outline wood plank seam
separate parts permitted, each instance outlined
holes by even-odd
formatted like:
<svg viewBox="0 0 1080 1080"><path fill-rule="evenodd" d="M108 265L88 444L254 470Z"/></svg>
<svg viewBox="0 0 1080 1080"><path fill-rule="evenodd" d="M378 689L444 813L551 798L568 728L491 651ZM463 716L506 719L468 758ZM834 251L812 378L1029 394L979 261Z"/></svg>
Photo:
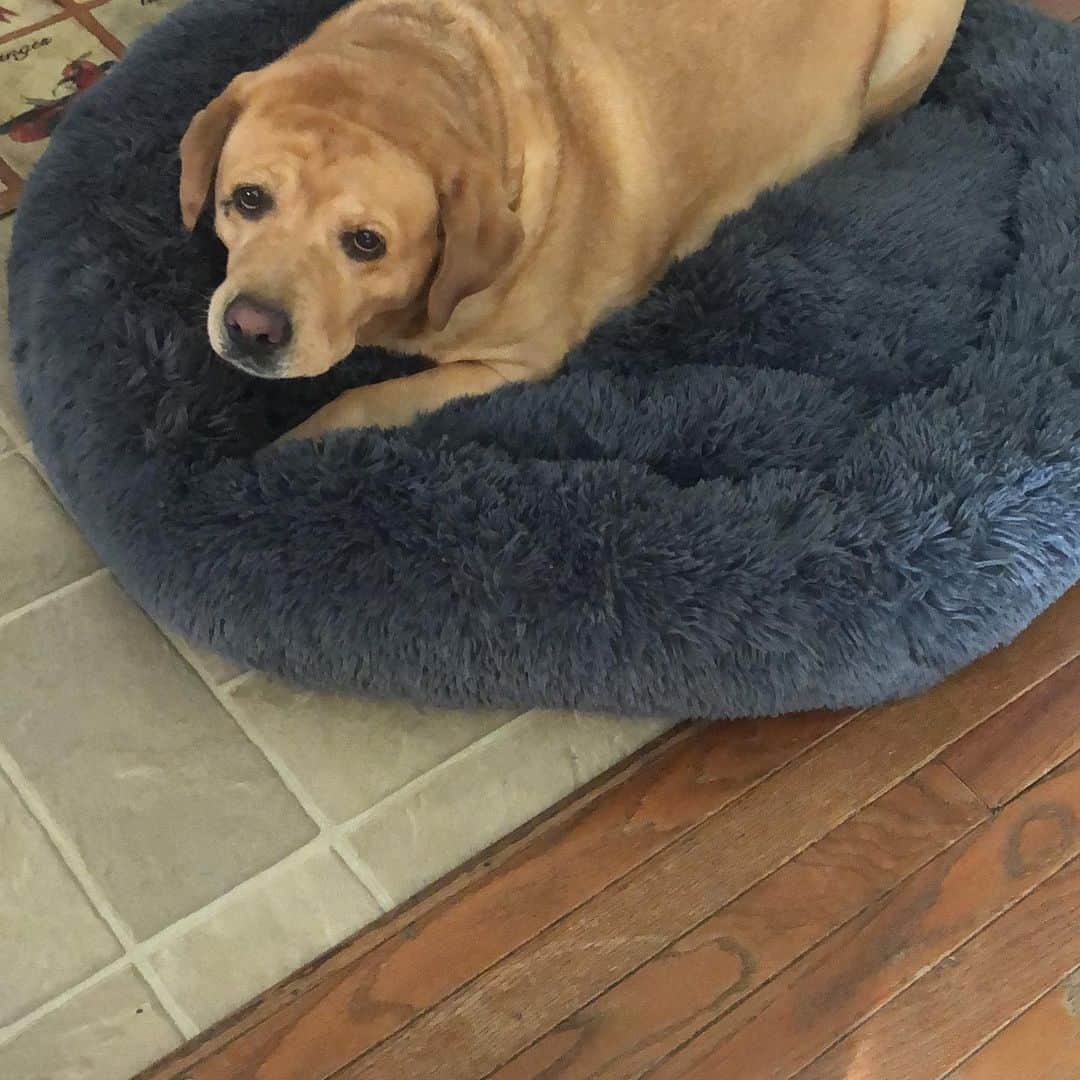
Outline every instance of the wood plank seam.
<svg viewBox="0 0 1080 1080"><path fill-rule="evenodd" d="M1002 807L994 806L981 794L972 787L947 763L941 760L941 755L934 760L943 768L947 770L966 791L970 793L971 797L987 810L989 815L996 815ZM1029 787L1038 782L1034 781Z"/></svg>
<svg viewBox="0 0 1080 1080"><path fill-rule="evenodd" d="M973 724L957 733L952 737L936 745L933 750L927 753L920 758L906 771L895 777L887 784L871 793L870 797L856 805L838 820L829 826L828 831L846 821L865 806L876 799L881 797L930 761L964 734L973 729L977 725ZM365 1061L388 1043L394 1041L403 1033L415 1027L435 1010L428 1009L411 1020L403 1029L372 1047L352 1063L343 1067L333 1074L334 1080L361 1074L355 1066L361 1066ZM825 834L823 832L812 837L795 849L790 849L786 858L780 863L770 867L756 877L750 880L746 886L727 899L727 903L732 902L792 858L800 854ZM649 962L666 946L666 942L662 944L644 946L652 951L643 955L640 961L633 965L632 969L619 976L618 981L642 967ZM591 995L584 1001L577 1003L574 1011L589 1004L614 984L615 979ZM665 852L660 852L637 870L647 870L650 864L660 859ZM455 991L454 997L468 991L477 980L473 979L468 985ZM981 717L977 723L981 723L990 716L995 715L1000 709L996 707L987 716ZM730 810L743 802L747 797L748 793L731 804ZM1003 707L1021 695L1015 694L1009 696L1007 701L999 707ZM823 741L827 743L833 741L840 733L835 733ZM780 773L788 772L795 763L793 762L783 768ZM540 1035L551 1029L558 1021L553 1021ZM1032 684L1027 684L1020 693L1026 692ZM505 1063L505 1061L495 1063L494 1069ZM560 920L552 929L556 928L566 920ZM517 949L511 956L511 960L521 950ZM694 923L695 928L703 920L699 919ZM845 725L840 731L849 729L851 725ZM373 1062L372 1067L378 1070L378 1066ZM531 1043L537 1035L527 1040ZM701 830L695 829L690 835ZM491 1072L493 1068L488 1068L487 1073ZM379 1075L375 1072L369 1075ZM688 838L684 837L683 842ZM467 1075L463 1073L457 1075Z"/></svg>
<svg viewBox="0 0 1080 1080"><path fill-rule="evenodd" d="M1003 805L1028 788L1080 748L1080 724L1076 721L1080 707L1080 661L1074 660L1030 690L1027 694L986 721L956 743L943 756L943 762L992 806ZM1023 747L1014 747L1015 729L1019 725L1025 729Z"/></svg>
<svg viewBox="0 0 1080 1080"><path fill-rule="evenodd" d="M1062 914L1061 898L1065 913L1075 919L1080 918L1080 856L1074 856L1052 875L948 957L946 963L937 964L898 996L867 1020L865 1025L879 1030L878 1019L886 1020L884 1028L861 1042L879 1056L890 1056L889 1072L883 1072L880 1062L876 1072L865 1072L867 1076L887 1075L896 1080L939 1080L957 1067L958 1059L938 1063L933 1073L925 1067L937 1046L925 1030L921 1030L921 1055L908 1056L910 1024L905 1025L903 1053L890 1052L889 1042L897 1043L895 1033L890 1037L888 1022L911 994L934 997L942 985L948 986L954 972L963 974L973 955L979 961L979 951L994 953L995 949L1008 948L1019 917L1034 910L1040 914L1033 927L1024 932L1023 956L1032 960L1037 968L1055 964L1063 944L1052 939L1064 922L1071 930L1077 923L1050 917L1051 913ZM840 1051L851 1045L851 1033L796 1075L803 1080L832 1080L850 1070L840 1063ZM1040 978L1041 986L1031 987L1031 1003L1053 988L1078 961L1079 942L1074 937L1068 943L1068 966ZM934 1002L934 1010L922 1020L941 1025L958 1016L968 1025L975 1022L970 1014L979 1008L983 999L973 994L962 1014ZM1022 972L1015 970L999 984L1008 990ZM1051 940L1033 946L1030 939L1041 936ZM863 1070L876 1068L868 1061L863 1061ZM848 1057L859 1056L856 1048ZM1001 1021L992 1026L998 1030Z"/></svg>
<svg viewBox="0 0 1080 1080"><path fill-rule="evenodd" d="M718 807L643 861L630 868L606 886L605 890L615 887L630 874L642 870L665 853L673 844L697 831L714 818L740 803L757 788L793 765L823 743L833 738L867 710L853 713L818 739L801 748L788 760L762 775L731 800ZM520 949L530 944L541 931L539 931L494 964L474 973L472 977L455 988L451 993L418 1012L402 1027L375 1042L364 1052L365 1056L396 1036L443 1003L448 997L467 989L476 981L498 964L506 962ZM577 912L598 894L592 894L542 929L544 931L554 929ZM335 1080L354 1064L350 1062L327 1077L312 1078L312 1080ZM817 841L811 841L791 857L795 858ZM864 808L859 807L844 819L843 824ZM763 881L767 874L752 883L744 892ZM898 784L909 777L900 777Z"/></svg>
<svg viewBox="0 0 1080 1080"><path fill-rule="evenodd" d="M1069 625L1071 617L1070 612L1077 605L1066 600L1058 610L1063 613L1059 619L1051 615L1039 627L1025 636L1029 646L1021 646L1019 653L1013 651L1011 655L1007 652L1004 664L999 660L992 661L988 669L985 664L977 665L981 672L973 679L960 677L957 685L951 690L946 690L943 695L932 694L929 699L922 699L915 705L915 709L929 710L940 716L946 728L953 736L942 741L923 761L929 760L944 747L950 746L987 719L996 715L1014 701L1073 660L1079 650L1068 641L1072 635L1067 634L1064 643L1057 635L1060 631L1057 627ZM431 895L426 908L414 908L388 921L388 927L381 933L378 941L365 940L360 958L390 938L390 934L399 933L409 936L408 929L450 903L444 886ZM255 1029L264 1025L272 1025L273 1018L288 1008L290 1000L296 1000L296 996L288 997L283 989L270 1011L263 1011L253 1025L239 1032L232 1028L232 1037L223 1042L222 1047L243 1039L250 1044L250 1035ZM991 708L987 714L970 723L965 715L971 706L964 696L980 698L985 690L990 690ZM438 1008L438 1004L428 1006L419 1011L404 1025L398 1028L395 1036L387 1036L374 1043L360 1054L361 1058L365 1057L374 1049L383 1045L411 1027L419 1020ZM329 961L322 962L329 967L331 977L340 978L348 974L349 970L358 964L359 960L355 956L336 964ZM909 772L894 778L893 783L884 787L878 794L883 794L917 769L920 764L909 757L904 764L912 766ZM907 723L912 713L912 703L908 703L902 710L891 710L897 723ZM456 989L450 992L450 996L461 992L462 987L470 986L490 969L484 969L479 973L475 972ZM317 982L311 982L300 994L319 998ZM475 879L467 885L455 888L454 893L459 898L465 895L466 887L478 887ZM209 1049L194 1060L189 1056L184 1064L189 1065L206 1059ZM567 807L565 817L572 820L579 812L576 807ZM658 858L661 852L674 845L676 841L672 839L647 861ZM565 914L550 926L559 925L571 916ZM319 976L318 964L310 977L315 981ZM780 866L792 857L790 850L785 859L776 865ZM498 866L504 861L496 857L491 864ZM614 789L618 783L617 779L611 782L609 790ZM823 743L839 735L834 731ZM882 743L887 747L893 741L887 738ZM859 810L856 806L846 817L851 816ZM533 941L537 933L534 929L533 936L526 941ZM926 728L925 718L918 726ZM1031 682L1026 681L1033 674L1037 675ZM511 956L520 950L516 949L506 956ZM261 1058L257 1060L268 1063L268 1059ZM424 960L421 952L418 960ZM890 712L889 707L885 707L885 712ZM526 1044L536 1039L535 1035ZM241 1073L233 1075L255 1075ZM748 797L745 792L740 798ZM439 1003L448 999L444 996ZM810 753L809 748L803 752ZM918 741L923 741L922 735Z"/></svg>
<svg viewBox="0 0 1080 1080"><path fill-rule="evenodd" d="M941 748L935 751L933 756L929 757L923 762L908 773L900 777L889 787L880 793L872 800L852 810L850 814L836 825L832 831L844 825L872 802L883 797L893 790L900 784L909 779L941 754L955 743L965 736L960 735L948 743L943 744ZM599 998L624 982L654 960L659 953L657 953L645 960L636 967L628 971L609 986L600 991L587 1001L580 1006L575 1012L586 1008L593 1003ZM802 854L817 841L810 841L805 847L793 852L786 861L782 863L773 870L754 881L741 892L733 896L728 903L733 903L741 898L748 892L762 883L767 877L781 869L785 865ZM997 709L979 721L979 725L991 719L999 713L1032 689L1032 687L1029 687L1002 705ZM704 923L708 921L712 914L706 916L684 933L670 945L665 947L665 951L680 940L693 933ZM973 791L957 776L950 768L949 771L968 791L971 791L972 797L982 806L986 807L988 811L991 809L983 798ZM529 1045L516 1053L513 1057L517 1057L550 1032L557 1025L553 1025L546 1030L538 1034L530 1041ZM350 1066L346 1066L331 1076L330 1080L344 1080L349 1075L348 1071L352 1063L350 1063ZM500 1064L491 1069L483 1075L485 1080L495 1074L504 1065ZM395 1036L391 1035L370 1047L371 1051L375 1050L383 1043ZM725 809L730 809L743 799L749 792L749 791L737 799ZM405 1026L408 1027L423 1017L424 1013L420 1013ZM992 817L996 817L1000 810L990 812ZM663 850L652 857L654 859L662 856ZM792 762L782 768L786 770L797 759ZM833 738L836 733L831 733L827 738ZM1059 668L1046 677L1050 678ZM468 984L464 984L460 989L465 989ZM970 734L975 728L973 727L969 732L963 734ZM857 918L858 914L857 912L852 918ZM837 928L837 932L843 928ZM433 1009L438 1006L432 1006ZM942 767L948 768L946 765ZM1041 682L1046 680L1039 680ZM424 1010L426 1012L431 1010Z"/></svg>
<svg viewBox="0 0 1080 1080"><path fill-rule="evenodd" d="M967 935L963 935L957 940L951 942L950 951L961 948L968 940L1002 915L1037 887L1042 879L1029 883L1029 888L1012 896L1011 900L1005 907L999 908L989 922L974 927ZM665 1061L678 1055L684 1047L695 1041L705 1031L714 1027L722 1021L724 1016L741 1004L734 1002L725 1007L719 1015L711 1020L694 1034L684 1039L679 1046L663 1057ZM1003 814L987 815L975 831L980 833L991 842L996 842L997 830L993 829L995 822ZM782 971L778 972L763 985L754 989L751 998L761 1001L768 993L766 987L783 976L785 972L791 969L793 963L789 963ZM814 953L828 952L829 942L839 938L845 928L838 928L813 945ZM917 872L908 876L903 883L898 883L884 898L874 903L883 909L904 887L905 883L917 877ZM1054 773L1063 775L1065 782L1073 781L1070 790L1077 787L1074 777L1077 762L1071 762ZM889 999L896 996L912 982L916 981L925 972L916 972L913 978L906 983L898 987L882 1005L886 1004ZM1013 817L1026 811L1027 803L1034 801L1033 799L1021 800L1024 804L1023 809L1010 809L1007 814ZM935 855L933 862L939 862L946 858L946 852ZM847 1030L840 1031L833 1042L838 1041L846 1036ZM575 1011L575 1015L588 1009L589 1005L585 1005L580 1009ZM1019 828L1023 826L1027 819L1021 815ZM974 834L969 833L968 837L974 844ZM859 916L854 916L844 926L848 925ZM855 1026L859 1026L866 1018L862 1018ZM644 964L638 971L647 970ZM936 762L934 767L941 767L940 762ZM612 993L613 988L603 993L608 994ZM982 805L980 800L975 800L977 805ZM523 1050L516 1057L527 1052ZM1075 795L1073 800L1080 801ZM535 1045L535 1040L529 1045ZM1003 828L999 824L998 829Z"/></svg>
<svg viewBox="0 0 1080 1080"><path fill-rule="evenodd" d="M408 935L413 924L444 907L518 855L522 849L558 829L561 824L582 814L592 805L638 773L714 725L712 720L687 720L670 729L600 775L589 784L554 804L545 815L526 823L425 888L396 909L385 914L337 946L318 956L267 990L232 1015L222 1019L187 1044L137 1074L132 1080L173 1077L176 1066L188 1069L222 1051L286 1009L318 991L324 984L319 980L298 990L293 986L298 979L317 979L329 967L329 977L341 976L397 934ZM334 966L344 950L358 949L343 966Z"/></svg>
<svg viewBox="0 0 1080 1080"><path fill-rule="evenodd" d="M1016 1012L983 1039L959 1062L944 1075L940 1080L958 1080L964 1066L970 1062L1001 1034L1026 1015L1044 1003L1048 997L1060 989L1061 984L1049 988L1026 1006ZM1080 971L1080 965L1076 965L1066 976L1064 982L1075 978ZM1059 1080L1073 1080L1069 1077L1060 1077Z"/></svg>
<svg viewBox="0 0 1080 1080"><path fill-rule="evenodd" d="M787 956L786 960L771 973L755 983L752 974L731 987L731 992L722 1005L711 1011L711 1015L702 1017L703 1010L699 1010L694 1017L681 1026L697 1025L690 1033L691 1038L752 995L760 992L776 978L821 943L851 923L873 905L881 901L935 859L987 821L990 815L983 803L945 767L935 762L902 783L816 843L807 851L809 855L835 844L852 825L858 826L862 819L864 830L869 824L866 814L872 815L888 804L892 796L915 784L915 789L920 789L919 779L930 770L938 770L937 775L948 778L958 793L968 802L971 811L962 826L958 825L939 846L927 849L889 884L883 882L882 887L872 889L853 907L819 937L809 938ZM793 875L789 872L802 861L798 857L786 863L761 883L713 915L673 943L653 963L662 962L664 955L669 959L677 958L682 944L695 937L703 937L702 932L711 924L721 923L721 939L736 946L746 943L746 936L731 927L731 917L739 910L740 902L753 900L755 892L777 885ZM508 1068L518 1062L524 1067L524 1060L535 1047L557 1029L558 1025L546 1035L541 1036L504 1065L487 1075L503 1078L504 1069L519 1080L525 1077L556 1075L555 1066L566 1068L566 1054L562 1054L557 1061L541 1072L534 1072L526 1067ZM647 976L651 965L646 965L621 980L600 997L614 998L638 976ZM758 918L764 917L769 905L767 896L759 896L755 902L759 904L764 900L766 911L758 911ZM878 844L883 825L870 826L874 835L873 842ZM626 1054L648 1047L649 1043L639 1041ZM759 954L751 966L759 971L764 959ZM587 1016L591 1007L587 1004L573 1016ZM702 938L706 941L716 940L716 930L712 930ZM829 863L822 864L816 856L809 865L820 867ZM842 869L842 863L833 862L833 873ZM949 802L958 812L964 804ZM602 1011L596 1021L601 1024L606 1017ZM741 917L746 918L754 909L752 905ZM922 810L934 810L931 804ZM755 956L752 948L747 958ZM823 899L817 898L816 903L820 904ZM891 837L895 845L897 836ZM766 958L763 966L769 967ZM944 827L944 819L939 824Z"/></svg>
<svg viewBox="0 0 1080 1080"><path fill-rule="evenodd" d="M871 1010L854 1026L842 1033L818 1054L813 1061L802 1067L799 1074L811 1068L814 1063L827 1056L839 1043L849 1038L918 981L948 962L950 955L958 952L980 935L989 929L1045 883L1044 878L1032 882L1029 888L1011 898L989 921L977 927L969 934L954 944L947 955L942 957L930 967L917 973L914 977ZM1001 818L1008 809L1023 799L1023 792L1003 807L995 810L990 819L979 828L986 829L995 821ZM1074 768L1077 763L1073 758L1050 775L1064 772L1071 764ZM1074 855L1056 872L1063 870L1078 860L1080 856ZM992 1038L996 1031L986 1039Z"/></svg>
<svg viewBox="0 0 1080 1080"><path fill-rule="evenodd" d="M684 838L742 799L750 792L768 781L822 744L835 736L863 713L858 711L847 713L820 714L829 718L829 726L819 735L798 746L797 750L767 769L741 788L730 798L724 798L706 814L671 836L668 841L641 860L624 867L604 888L616 887L627 875L638 871L654 858L662 854L672 843ZM473 972L469 977L417 1012L406 1022L373 1041L362 1051L361 1055L371 1052L441 1004L449 997L465 989L495 966L511 958L518 948L524 947L540 933L558 926L563 920L570 917L598 894L594 893L585 896L550 923L534 928L532 935L521 942L515 949ZM691 735L713 738L718 730L716 722L703 722ZM157 1067L142 1074L145 1078L169 1076L170 1057ZM336 1074L340 1067L348 1067L349 1060L329 1074L319 1070L311 1074L310 1080L322 1080ZM357 964L382 944L382 939L355 959ZM580 809L574 806L570 809L571 817L593 803L595 799L584 803ZM217 1050L222 1053L229 1044L225 1044ZM463 895L464 890L455 894L455 900ZM610 784L614 786L620 782L614 778ZM662 753L657 755L656 762L664 757ZM680 745L684 746L691 740L685 739ZM187 1068L197 1063L188 1061Z"/></svg>
<svg viewBox="0 0 1080 1080"><path fill-rule="evenodd" d="M951 956L944 956L930 967L920 972L913 978L898 987L897 991L864 1016L857 1025L843 1032L819 1053L811 1062L799 1069L792 1080L805 1073L846 1039L857 1033L861 1027L871 1021L905 992L927 975L949 962ZM980 926L969 935L958 942L951 952L955 953L969 944L1008 914L1019 904L1040 889L1045 882L1039 880L1027 890L1019 895L988 922ZM1076 856L1061 868L1066 869L1078 861ZM1007 1025L1002 1024L993 1035Z"/></svg>

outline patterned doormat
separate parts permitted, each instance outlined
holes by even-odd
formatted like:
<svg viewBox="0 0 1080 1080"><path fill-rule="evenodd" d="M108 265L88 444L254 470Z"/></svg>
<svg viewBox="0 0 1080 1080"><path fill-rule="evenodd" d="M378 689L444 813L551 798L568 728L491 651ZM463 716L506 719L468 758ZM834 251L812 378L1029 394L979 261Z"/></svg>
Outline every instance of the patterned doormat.
<svg viewBox="0 0 1080 1080"><path fill-rule="evenodd" d="M0 0L0 215L15 209L25 180L70 103L107 74L133 38L183 0L31 0Z"/></svg>

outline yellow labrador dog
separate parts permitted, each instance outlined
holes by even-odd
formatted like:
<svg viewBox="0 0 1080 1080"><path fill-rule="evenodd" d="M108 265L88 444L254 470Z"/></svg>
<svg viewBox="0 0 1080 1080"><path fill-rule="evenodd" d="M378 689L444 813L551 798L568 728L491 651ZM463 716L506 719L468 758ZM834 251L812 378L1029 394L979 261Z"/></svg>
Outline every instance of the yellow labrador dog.
<svg viewBox="0 0 1080 1080"><path fill-rule="evenodd" d="M964 0L361 0L324 22L310 38L265 69L241 75L193 121L182 142L180 199L183 221L190 229L212 198L217 232L229 251L227 276L210 305L208 327L213 350L238 367L266 378L322 374L361 343L427 355L436 365L424 372L344 393L289 435L309 438L340 427L400 425L459 396L484 394L507 383L547 377L602 316L639 298L671 261L705 245L720 219L748 206L757 194L848 148L862 129L917 102L939 67L955 33Z"/></svg>

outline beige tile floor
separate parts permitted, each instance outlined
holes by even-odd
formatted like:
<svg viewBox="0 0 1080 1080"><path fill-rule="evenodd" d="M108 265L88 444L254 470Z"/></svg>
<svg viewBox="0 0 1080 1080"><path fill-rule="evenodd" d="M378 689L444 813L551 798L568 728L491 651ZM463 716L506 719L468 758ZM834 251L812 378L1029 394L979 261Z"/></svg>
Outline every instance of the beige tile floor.
<svg viewBox="0 0 1080 1080"><path fill-rule="evenodd" d="M661 731L661 723L549 712L445 712L299 691L260 674L242 673L169 637L128 598L97 560L40 476L6 381L0 384L0 1079L9 1080L123 1078L208 1025L544 809Z"/></svg>
<svg viewBox="0 0 1080 1080"><path fill-rule="evenodd" d="M122 591L82 538L40 474L16 400L2 312L0 342L0 1080L123 1080L541 811L663 730L663 723L549 712L442 712L299 691L191 648L156 626ZM99 23L126 41L171 1L112 0L92 8ZM13 221L0 220L0 255L6 260ZM56 41L83 31L67 23L48 30Z"/></svg>

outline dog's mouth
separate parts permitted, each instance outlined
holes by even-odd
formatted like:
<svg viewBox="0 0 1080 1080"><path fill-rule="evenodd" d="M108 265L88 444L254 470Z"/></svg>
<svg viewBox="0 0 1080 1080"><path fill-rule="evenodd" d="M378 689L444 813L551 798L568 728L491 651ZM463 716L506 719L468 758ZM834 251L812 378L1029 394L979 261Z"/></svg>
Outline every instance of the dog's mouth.
<svg viewBox="0 0 1080 1080"><path fill-rule="evenodd" d="M263 361L257 361L248 356L226 350L214 349L218 356L233 367L248 375L267 380L275 380L288 377L288 365L281 357L270 364Z"/></svg>
<svg viewBox="0 0 1080 1080"><path fill-rule="evenodd" d="M211 348L220 359L245 374L263 379L279 379L287 377L291 366L289 348L276 348L268 345L254 348L236 343L229 335L224 324L220 322L210 326L208 335Z"/></svg>

